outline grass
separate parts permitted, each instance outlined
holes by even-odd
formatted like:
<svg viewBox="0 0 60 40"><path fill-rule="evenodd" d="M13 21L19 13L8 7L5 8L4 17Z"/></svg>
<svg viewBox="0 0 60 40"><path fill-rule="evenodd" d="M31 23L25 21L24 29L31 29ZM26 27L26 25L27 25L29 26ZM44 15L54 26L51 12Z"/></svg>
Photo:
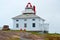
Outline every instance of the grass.
<svg viewBox="0 0 60 40"><path fill-rule="evenodd" d="M45 38L45 40L49 40L51 38L53 40L53 39L60 40L60 39L57 39L59 37L60 38L60 34L56 33L50 33L42 34L38 32L33 32L27 31L31 33L42 37L43 35Z"/></svg>
<svg viewBox="0 0 60 40"><path fill-rule="evenodd" d="M21 30L1 30L4 31L9 31L7 32L14 31L19 32Z"/></svg>
<svg viewBox="0 0 60 40"><path fill-rule="evenodd" d="M12 38L9 40L20 40L20 38Z"/></svg>
<svg viewBox="0 0 60 40"><path fill-rule="evenodd" d="M26 31L28 32L39 36L42 36L45 35L38 32L34 31L36 32L30 31Z"/></svg>

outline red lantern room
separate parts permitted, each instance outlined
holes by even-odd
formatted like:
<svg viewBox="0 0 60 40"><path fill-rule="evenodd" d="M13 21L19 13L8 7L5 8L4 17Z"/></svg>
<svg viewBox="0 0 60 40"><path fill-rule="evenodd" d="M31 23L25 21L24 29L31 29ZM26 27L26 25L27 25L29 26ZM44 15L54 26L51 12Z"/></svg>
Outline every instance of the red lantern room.
<svg viewBox="0 0 60 40"><path fill-rule="evenodd" d="M28 7L32 8L32 7L31 3L29 3L25 6Z"/></svg>

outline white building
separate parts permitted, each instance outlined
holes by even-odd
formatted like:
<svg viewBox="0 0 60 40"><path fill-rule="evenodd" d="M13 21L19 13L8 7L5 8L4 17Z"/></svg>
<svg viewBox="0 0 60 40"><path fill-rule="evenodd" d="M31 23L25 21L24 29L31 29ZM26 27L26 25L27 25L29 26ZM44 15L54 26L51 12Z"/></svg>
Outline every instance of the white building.
<svg viewBox="0 0 60 40"><path fill-rule="evenodd" d="M48 27L49 25L44 23L45 20L38 16L36 14L35 6L32 6L31 3L28 3L26 7L25 8L25 9L22 14L12 18L13 20L13 26L14 30L18 30L22 29L22 30L26 29L28 31L48 31Z"/></svg>

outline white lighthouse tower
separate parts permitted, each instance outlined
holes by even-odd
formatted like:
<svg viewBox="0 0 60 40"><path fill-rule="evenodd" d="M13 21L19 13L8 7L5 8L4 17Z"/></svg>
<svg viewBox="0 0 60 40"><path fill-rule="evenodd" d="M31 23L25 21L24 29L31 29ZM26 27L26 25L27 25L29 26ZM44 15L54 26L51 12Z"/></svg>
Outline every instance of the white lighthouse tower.
<svg viewBox="0 0 60 40"><path fill-rule="evenodd" d="M36 10L35 6L31 5L31 3L28 3L25 8L25 9L22 13L22 14L12 18L13 20L13 26L14 30L18 30L22 29L22 30L26 29L28 31L41 31L42 32L43 31L48 32L48 26L50 25L43 23L46 21L40 17L36 15Z"/></svg>

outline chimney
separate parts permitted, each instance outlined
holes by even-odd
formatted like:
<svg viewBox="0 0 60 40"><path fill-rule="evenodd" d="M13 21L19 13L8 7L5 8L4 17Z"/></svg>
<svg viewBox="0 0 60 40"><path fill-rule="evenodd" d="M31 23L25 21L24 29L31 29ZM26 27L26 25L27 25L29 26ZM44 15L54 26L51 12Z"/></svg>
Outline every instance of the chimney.
<svg viewBox="0 0 60 40"><path fill-rule="evenodd" d="M34 14L36 14L36 9L34 5L33 8Z"/></svg>

